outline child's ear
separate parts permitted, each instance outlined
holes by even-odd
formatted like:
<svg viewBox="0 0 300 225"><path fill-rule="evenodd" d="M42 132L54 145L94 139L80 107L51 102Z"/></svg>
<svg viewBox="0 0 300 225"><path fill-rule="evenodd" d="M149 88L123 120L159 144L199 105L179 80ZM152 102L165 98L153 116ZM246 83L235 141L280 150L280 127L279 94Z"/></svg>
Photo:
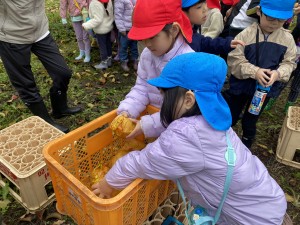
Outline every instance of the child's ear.
<svg viewBox="0 0 300 225"><path fill-rule="evenodd" d="M173 24L172 26L171 33L174 39L175 38L176 38L179 32L180 32L180 28L178 24Z"/></svg>
<svg viewBox="0 0 300 225"><path fill-rule="evenodd" d="M260 18L261 14L260 6L256 6L256 13Z"/></svg>
<svg viewBox="0 0 300 225"><path fill-rule="evenodd" d="M193 92L189 90L189 91L186 92L184 100L184 106L186 110L188 110L192 108L196 102L195 96Z"/></svg>

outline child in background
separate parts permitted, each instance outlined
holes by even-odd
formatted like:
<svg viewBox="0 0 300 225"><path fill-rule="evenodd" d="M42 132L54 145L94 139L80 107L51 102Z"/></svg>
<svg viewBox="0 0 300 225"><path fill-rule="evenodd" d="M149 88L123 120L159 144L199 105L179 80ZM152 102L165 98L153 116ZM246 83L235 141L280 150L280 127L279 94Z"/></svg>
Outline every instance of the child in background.
<svg viewBox="0 0 300 225"><path fill-rule="evenodd" d="M132 26L132 15L136 2L136 0L114 0L114 9L116 26L117 26L119 33L120 48L119 53L120 62L121 68L125 71L129 72L128 61L128 49L129 47L130 51L131 60L133 60L133 66L135 70L137 70L138 64L138 53L137 42L136 40L132 40L128 37L128 33Z"/></svg>
<svg viewBox="0 0 300 225"><path fill-rule="evenodd" d="M198 205L204 207L210 216L215 216L222 197L228 166L225 154L231 145L234 150L236 159L230 186L217 224L222 225L244 224L251 225L281 225L286 211L287 205L284 193L277 183L269 174L262 162L243 145L235 132L230 128L231 118L229 107L221 95L221 91L227 72L227 65L223 59L214 55L203 53L187 53L174 58L166 65L159 77L148 80L148 83L160 89L164 96L161 112L162 122L167 128L155 142L148 144L142 151L133 151L118 160L104 178L98 183L92 186L93 192L103 198L109 198L114 189L123 189L137 178L165 180L179 180L186 196L194 207Z"/></svg>
<svg viewBox="0 0 300 225"><path fill-rule="evenodd" d="M242 140L245 145L250 148L254 140L256 133L256 124L265 106L271 97L279 96L282 83L288 81L291 74L295 68L296 48L292 35L286 30L282 28L285 21L293 15L294 0L261 0L260 4L257 8L257 14L260 19L260 23L255 23L238 34L235 38L246 42L246 46L239 46L228 55L228 65L231 71L230 84L230 88L225 93L228 103L230 107L233 120L232 125L236 124L243 109L246 105L242 121L243 136ZM247 112L256 89L257 83L265 87L271 87L258 116Z"/></svg>
<svg viewBox="0 0 300 225"><path fill-rule="evenodd" d="M207 8L205 4L205 0L182 0L182 9L188 18L189 18L190 22L194 28L193 33L192 42L189 44L192 49L197 52L204 52L214 54L226 54L229 52L239 44L244 45L244 43L238 40L234 40L230 37L226 38L220 38L218 37L213 39L209 37L205 37L197 32L197 27L205 23L207 15Z"/></svg>
<svg viewBox="0 0 300 225"><path fill-rule="evenodd" d="M220 11L221 8L219 0L206 0L207 7L208 9L208 13L207 18L205 22L201 27L201 34L207 37L215 38L219 36L222 32L224 27L223 18L223 17Z"/></svg>
<svg viewBox="0 0 300 225"><path fill-rule="evenodd" d="M83 29L82 24L84 22L81 13L81 11L89 7L90 0L60 0L60 15L62 19L62 22L64 25L67 24L67 12L69 13L75 33L80 53L79 54L75 59L76 60L80 60L84 57L84 61L85 63L90 62L91 58L90 52L91 48L91 45L88 33Z"/></svg>
<svg viewBox="0 0 300 225"><path fill-rule="evenodd" d="M181 9L181 0L142 0L137 2L133 15L133 25L128 35L131 40L142 40L146 47L143 51L140 58L139 67L137 73L137 79L135 85L120 104L117 110L118 114L124 114L131 118L137 118L144 110L148 104L150 104L160 109L162 102L162 95L158 89L148 84L146 80L159 76L166 63L176 56L184 53L193 52L187 43L192 41L192 28L190 22ZM129 137L133 137L143 132L146 137L157 137L165 129L160 122L159 112L154 114L143 116Z"/></svg>
<svg viewBox="0 0 300 225"><path fill-rule="evenodd" d="M85 30L93 29L96 35L97 40L99 47L101 58L100 64L93 66L97 69L105 69L112 66L112 50L111 35L111 31L113 28L113 20L114 22L113 13L113 6L111 0L92 0L90 5L89 12L90 20L82 24Z"/></svg>

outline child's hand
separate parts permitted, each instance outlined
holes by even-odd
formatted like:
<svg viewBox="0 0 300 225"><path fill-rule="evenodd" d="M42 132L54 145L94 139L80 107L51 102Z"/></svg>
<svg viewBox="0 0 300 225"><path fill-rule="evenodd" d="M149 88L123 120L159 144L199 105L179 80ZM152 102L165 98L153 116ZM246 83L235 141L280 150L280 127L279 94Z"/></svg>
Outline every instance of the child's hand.
<svg viewBox="0 0 300 225"><path fill-rule="evenodd" d="M298 15L300 12L300 7L299 3L295 3L294 7L293 11L294 9L294 15Z"/></svg>
<svg viewBox="0 0 300 225"><path fill-rule="evenodd" d="M139 120L133 119L129 119L132 121L136 123L136 125L134 129L126 138L130 139L134 138L139 135L143 133L141 125Z"/></svg>
<svg viewBox="0 0 300 225"><path fill-rule="evenodd" d="M270 69L264 69L260 68L255 75L255 79L257 80L259 84L265 87L267 86L270 79L270 76L269 76L271 72Z"/></svg>
<svg viewBox="0 0 300 225"><path fill-rule="evenodd" d="M107 182L105 178L104 178L97 183L93 185L92 184L92 189L94 194L99 196L101 198L110 198L112 194L112 193L114 190Z"/></svg>
<svg viewBox="0 0 300 225"><path fill-rule="evenodd" d="M129 117L129 116L128 112L124 111L119 114L120 115L121 115L127 118Z"/></svg>
<svg viewBox="0 0 300 225"><path fill-rule="evenodd" d="M86 26L86 23L82 23L82 27L86 30L87 30L85 26Z"/></svg>
<svg viewBox="0 0 300 225"><path fill-rule="evenodd" d="M232 40L231 42L231 46L230 44L231 48L236 48L238 44L239 45L245 46L245 43L242 41L240 40Z"/></svg>
<svg viewBox="0 0 300 225"><path fill-rule="evenodd" d="M269 81L266 86L268 87L273 85L273 83L279 79L279 72L276 70L272 70L272 72L271 70L269 74L270 78Z"/></svg>

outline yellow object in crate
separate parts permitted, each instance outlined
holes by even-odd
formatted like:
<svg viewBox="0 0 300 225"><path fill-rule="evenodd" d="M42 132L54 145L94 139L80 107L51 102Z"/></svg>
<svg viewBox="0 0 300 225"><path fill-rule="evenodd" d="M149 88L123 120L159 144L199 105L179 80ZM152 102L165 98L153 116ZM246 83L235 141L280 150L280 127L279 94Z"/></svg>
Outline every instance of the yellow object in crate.
<svg viewBox="0 0 300 225"><path fill-rule="evenodd" d="M48 144L43 151L52 181L57 201L57 209L60 213L65 214L73 218L77 224L86 225L92 224L99 225L141 225L167 197L175 188L175 184L171 181L147 180L137 179L133 182L116 196L109 199L102 199L96 196L89 188L91 184L90 176L93 170L100 164L104 165L109 162L117 153L124 144L113 140L112 130L108 126L117 115L116 109L83 126ZM156 108L149 106L142 115L157 112Z"/></svg>
<svg viewBox="0 0 300 225"><path fill-rule="evenodd" d="M110 127L112 130L117 136L125 138L127 136L133 131L136 125L134 122L133 122L128 118L123 115L119 115L111 122Z"/></svg>

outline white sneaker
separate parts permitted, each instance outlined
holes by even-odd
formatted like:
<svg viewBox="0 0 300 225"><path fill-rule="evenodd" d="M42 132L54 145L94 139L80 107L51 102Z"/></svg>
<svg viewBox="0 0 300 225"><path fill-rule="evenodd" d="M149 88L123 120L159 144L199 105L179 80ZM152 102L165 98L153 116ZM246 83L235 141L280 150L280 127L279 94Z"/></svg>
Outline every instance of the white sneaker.
<svg viewBox="0 0 300 225"><path fill-rule="evenodd" d="M108 65L107 60L105 61L101 61L100 64L94 66L95 69L107 69L108 67Z"/></svg>

